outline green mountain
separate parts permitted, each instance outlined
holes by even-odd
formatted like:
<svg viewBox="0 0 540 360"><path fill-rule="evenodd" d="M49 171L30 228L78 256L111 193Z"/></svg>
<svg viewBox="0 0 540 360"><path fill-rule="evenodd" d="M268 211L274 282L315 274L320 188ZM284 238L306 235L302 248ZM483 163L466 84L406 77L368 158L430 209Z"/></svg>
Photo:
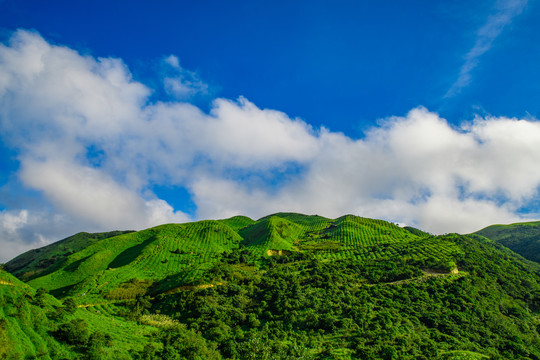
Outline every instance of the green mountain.
<svg viewBox="0 0 540 360"><path fill-rule="evenodd" d="M486 237L501 244L528 259L540 263L540 222L526 222L524 223L518 223L507 225L493 225L476 232L476 234Z"/></svg>
<svg viewBox="0 0 540 360"><path fill-rule="evenodd" d="M110 359L493 359L540 359L540 265L524 261L522 257L480 235L465 236L456 234L434 236L413 228L403 228L388 222L348 215L335 219L291 213L278 213L256 220L240 216L222 220L163 225L136 232L79 235L68 250L66 239L41 250L23 254L5 265L26 284L7 274L12 285L1 285L7 300L3 302L0 323L0 344L9 356L68 359L83 358ZM34 352L25 352L24 336L13 330L15 324L21 329L32 326L11 310L19 304L25 303L44 320L25 337L42 345ZM46 252L56 260L47 262ZM10 330L1 332L7 323Z"/></svg>

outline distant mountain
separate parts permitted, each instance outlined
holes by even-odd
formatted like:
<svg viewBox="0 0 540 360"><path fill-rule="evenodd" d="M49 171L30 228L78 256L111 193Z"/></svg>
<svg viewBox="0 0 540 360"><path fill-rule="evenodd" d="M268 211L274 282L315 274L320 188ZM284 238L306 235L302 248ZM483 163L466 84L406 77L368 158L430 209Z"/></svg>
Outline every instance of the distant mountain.
<svg viewBox="0 0 540 360"><path fill-rule="evenodd" d="M434 236L414 228L403 228L385 221L346 215L335 219L292 213L278 213L255 220L241 216L220 220L208 220L182 224L167 224L136 232L82 233L40 249L23 254L5 265L25 283L2 271L0 275L0 357L59 359L165 359L436 359L443 360L476 359L540 359L540 265L527 261L507 248L479 234ZM33 318L42 319L32 325Z"/></svg>
<svg viewBox="0 0 540 360"><path fill-rule="evenodd" d="M527 222L523 223L518 223L507 225L493 225L476 232L476 234L486 237L503 245L509 248L527 259L540 263L540 222Z"/></svg>

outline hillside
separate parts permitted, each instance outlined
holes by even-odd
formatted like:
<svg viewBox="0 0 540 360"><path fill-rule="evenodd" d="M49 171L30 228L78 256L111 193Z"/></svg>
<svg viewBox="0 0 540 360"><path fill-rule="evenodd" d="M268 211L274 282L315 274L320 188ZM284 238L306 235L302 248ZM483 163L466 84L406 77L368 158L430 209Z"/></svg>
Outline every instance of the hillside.
<svg viewBox="0 0 540 360"><path fill-rule="evenodd" d="M472 237L459 235L433 236L417 229L405 229L388 222L348 215L335 219L291 213L278 213L256 220L244 217L180 224L168 224L136 232L117 234L90 241L72 253L65 252L61 259L29 277L28 272L35 268L35 258L24 254L5 265L22 278L30 279L25 284L12 277L22 288L48 291L65 304L74 303L77 309L59 319L54 315L61 307L59 302L44 308L47 326L54 329L63 324L85 324L87 332L77 344L56 330L47 332L51 346L42 349L45 355L63 351L63 358L76 358L90 351L99 359L151 359L174 358L201 359L504 359L540 359L540 288L539 267L480 236ZM59 253L62 241L48 246L50 253ZM22 346L13 336L7 341L9 346ZM24 265L25 256L32 261Z"/></svg>
<svg viewBox="0 0 540 360"><path fill-rule="evenodd" d="M523 223L518 223L507 225L492 225L476 232L476 234L486 237L503 245L526 258L527 259L540 263L540 222L527 222Z"/></svg>
<svg viewBox="0 0 540 360"><path fill-rule="evenodd" d="M34 289L20 281L7 272L0 270L0 359L37 358L50 358L49 354L61 353L62 348L48 332L50 328L45 312L47 308L60 304L57 300L47 295L43 291L38 292Z"/></svg>
<svg viewBox="0 0 540 360"><path fill-rule="evenodd" d="M419 237L395 225L383 221L359 218L349 215L333 220L321 217L284 213L266 217L256 221L241 217L217 221L205 221L183 224L168 224L137 232L126 233L89 242L77 252L66 254L39 274L34 272L28 283L36 288L43 287L59 298L84 293L87 298L108 296L113 298L117 287L134 278L145 281L157 292L170 290L179 286L197 283L204 271L210 268L219 254L241 247L248 249L255 256L267 256L281 252L299 251L328 259L342 259L346 258L365 259L383 256L400 256L408 252L413 256L420 256L429 245L435 252L434 258L443 262L450 259L451 253L460 251L450 244L429 244L430 240ZM26 253L7 263L6 269L18 268L14 273L22 279L28 279L27 274L35 268L36 259L26 267L20 267L21 258L29 257ZM47 252L56 254L65 248L65 240L48 246Z"/></svg>
<svg viewBox="0 0 540 360"><path fill-rule="evenodd" d="M138 324L124 319L110 316L105 317L84 307L77 306L76 302L70 297L62 302L50 295L42 288L36 290L22 282L4 270L0 270L0 359L100 359L104 358L111 359L129 358L132 351L142 351L146 338L155 332L155 328Z"/></svg>
<svg viewBox="0 0 540 360"><path fill-rule="evenodd" d="M90 233L82 232L41 248L31 250L20 255L10 261L5 266L5 270L14 274L21 279L27 280L33 277L40 276L50 270L52 265L58 264L65 260L66 257L87 247L97 241L122 234L132 232L130 231L114 231L102 233Z"/></svg>

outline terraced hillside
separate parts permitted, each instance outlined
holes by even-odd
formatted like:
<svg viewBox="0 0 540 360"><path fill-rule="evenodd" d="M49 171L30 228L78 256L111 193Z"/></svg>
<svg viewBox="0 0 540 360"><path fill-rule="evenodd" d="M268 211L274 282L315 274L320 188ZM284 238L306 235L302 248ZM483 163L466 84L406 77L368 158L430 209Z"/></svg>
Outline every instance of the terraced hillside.
<svg viewBox="0 0 540 360"><path fill-rule="evenodd" d="M108 295L123 284L133 279L144 280L151 284L158 283L163 291L167 290L167 286L172 287L195 281L203 270L207 269L218 254L238 247L242 239L230 226L218 221L202 221L188 224L169 224L137 232L129 233L96 241L85 248L69 256L59 264L52 265L53 271L49 271L43 276L35 277L27 283L35 287L44 287L56 296L61 297L78 294L87 298L103 297Z"/></svg>
<svg viewBox="0 0 540 360"><path fill-rule="evenodd" d="M435 236L413 228L402 228L389 222L348 215L335 219L291 213L278 213L256 220L240 216L227 219L163 225L137 232L84 235L89 241L76 241L77 251L66 250L66 240L48 246L46 252L53 255L55 262L37 257L43 250L21 255L5 266L27 282L22 282L8 274L0 278L0 288L9 300L2 305L4 320L0 319L0 342L22 356L43 358L150 359L176 358L199 359L498 359L540 359L540 267L480 235L466 236L455 234ZM33 315L16 310L16 302L26 302ZM43 319L37 328L22 320L35 317ZM30 352L24 352L29 340L34 346Z"/></svg>
<svg viewBox="0 0 540 360"><path fill-rule="evenodd" d="M540 222L527 222L523 223L518 223L507 225L492 225L476 232L476 234L486 237L503 245L521 255L527 259L540 263Z"/></svg>
<svg viewBox="0 0 540 360"><path fill-rule="evenodd" d="M205 270L211 268L219 254L241 247L262 258L292 252L309 253L324 260L335 260L352 258L360 260L403 259L429 259L433 266L450 262L461 252L454 244L427 236L420 237L391 223L349 215L334 219L290 213L279 213L254 221L245 217L237 217L216 221L202 221L184 224L168 224L137 232L98 234L85 242L77 241L78 251L73 251L68 239L49 246L37 253L57 254L49 258L56 261L33 271L46 260L34 255L38 250L22 255L6 264L6 269L11 270L22 279L30 279L27 283L36 288L43 287L59 298L67 296L84 296L86 301L99 298L129 297L130 290L118 290L134 288L129 282L136 278L147 293L157 294L185 285L197 284ZM136 297L142 290L133 290L131 296ZM24 266L24 259L30 259L28 266Z"/></svg>

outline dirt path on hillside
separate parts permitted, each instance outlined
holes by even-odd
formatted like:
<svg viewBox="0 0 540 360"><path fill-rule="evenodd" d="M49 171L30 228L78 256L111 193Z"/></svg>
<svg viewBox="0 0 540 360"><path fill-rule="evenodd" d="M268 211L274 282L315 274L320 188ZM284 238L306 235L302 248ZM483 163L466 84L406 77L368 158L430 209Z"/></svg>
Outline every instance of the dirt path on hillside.
<svg viewBox="0 0 540 360"><path fill-rule="evenodd" d="M421 271L425 274L419 277L391 282L375 284L368 284L368 286L383 285L400 285L415 282L419 282L426 281L430 278L435 277L445 277L454 276L458 277L465 276L467 273L459 272L458 268L455 268L449 272L445 272L432 269L424 269Z"/></svg>
<svg viewBox="0 0 540 360"><path fill-rule="evenodd" d="M14 284L8 281L2 280L0 280L0 285L14 286Z"/></svg>
<svg viewBox="0 0 540 360"><path fill-rule="evenodd" d="M80 304L76 306L79 308L85 308L98 306L102 306L112 304L116 302L109 302L107 303L100 303L84 304Z"/></svg>
<svg viewBox="0 0 540 360"><path fill-rule="evenodd" d="M224 284L224 282L218 282L220 283L210 284L191 285L187 285L174 288L163 293L166 294L171 294L180 291L190 291L194 290L211 288L215 286L225 285Z"/></svg>

